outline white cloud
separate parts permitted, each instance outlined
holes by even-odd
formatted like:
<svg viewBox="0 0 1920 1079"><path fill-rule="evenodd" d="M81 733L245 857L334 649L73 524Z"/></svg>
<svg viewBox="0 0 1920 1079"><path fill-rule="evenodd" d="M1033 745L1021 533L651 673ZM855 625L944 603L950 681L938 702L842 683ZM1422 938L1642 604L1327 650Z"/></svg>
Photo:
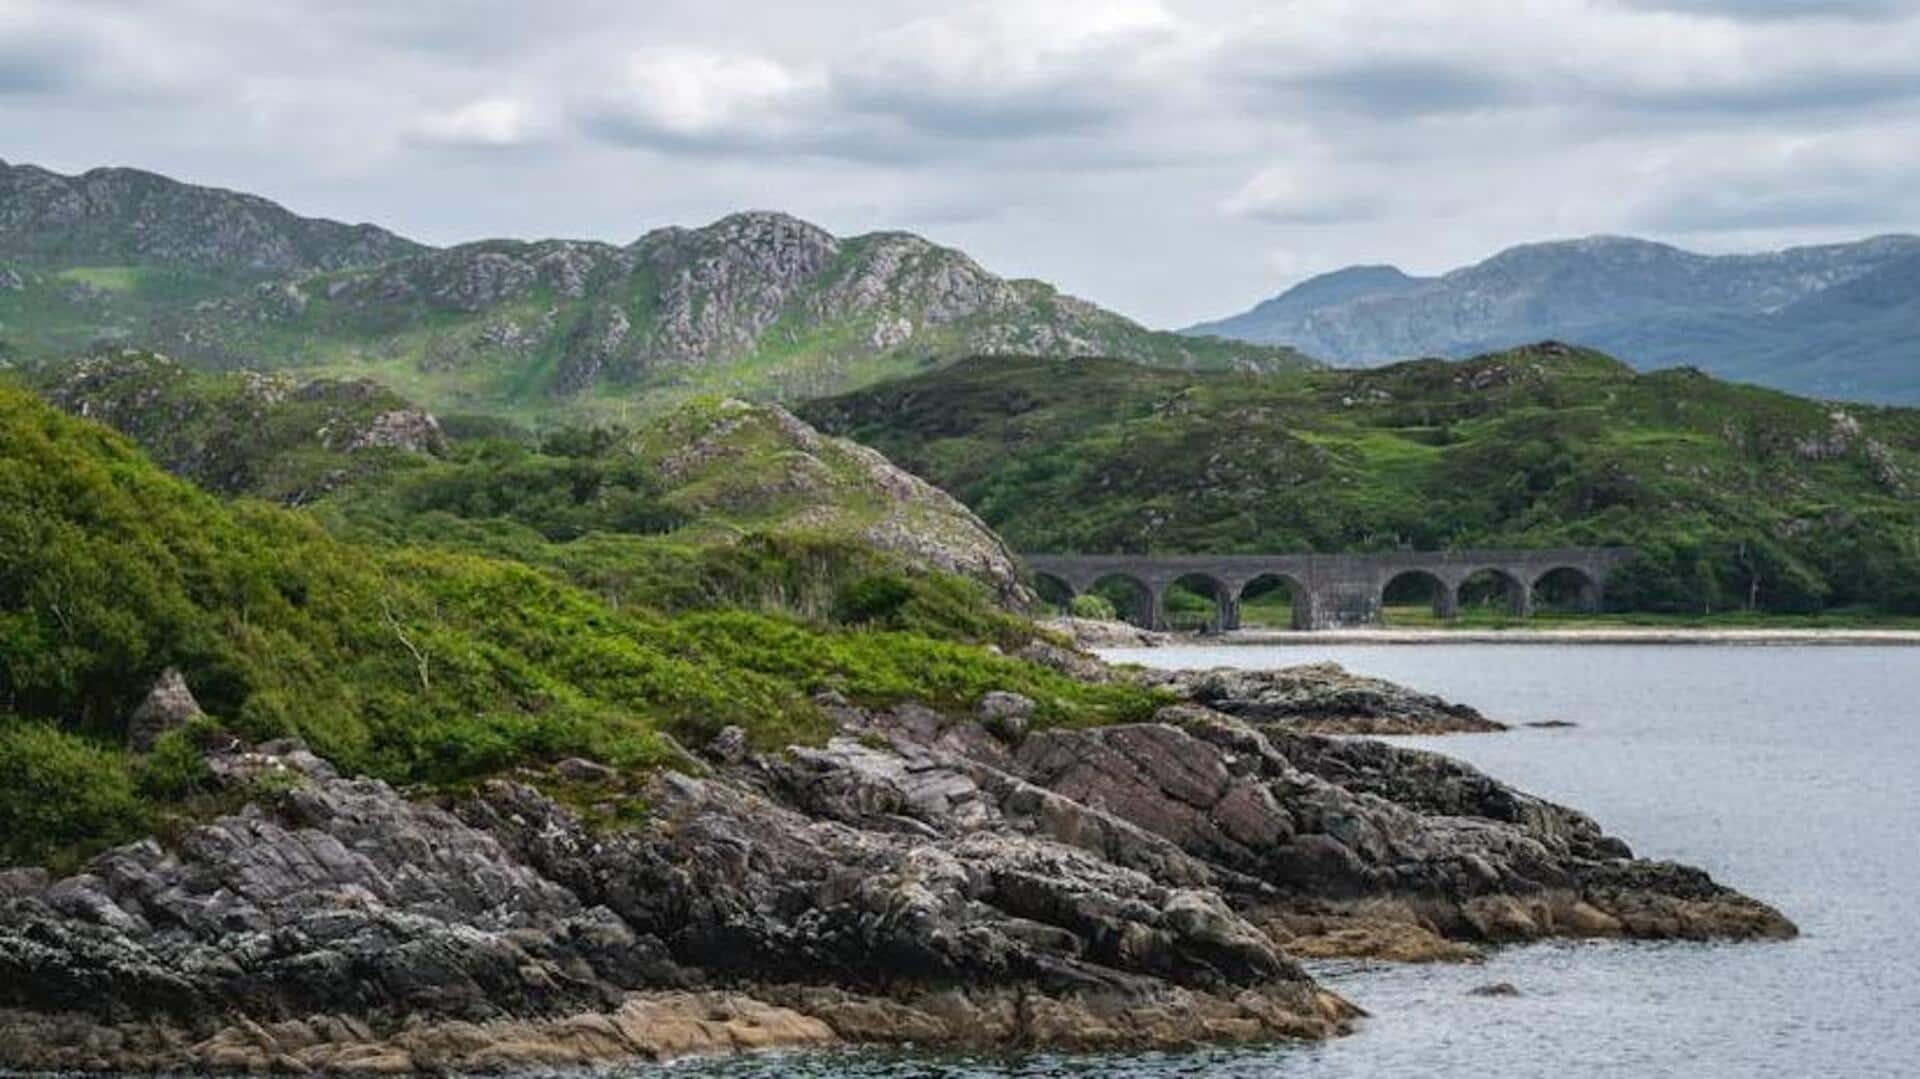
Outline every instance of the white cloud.
<svg viewBox="0 0 1920 1079"><path fill-rule="evenodd" d="M513 147L531 141L535 135L536 121L533 110L526 102L512 98L495 96L477 99L451 109L427 113L416 121L412 132L421 140L440 145L487 148Z"/></svg>
<svg viewBox="0 0 1920 1079"><path fill-rule="evenodd" d="M793 123L792 111L801 106L803 98L816 91L817 81L761 56L680 49L653 49L628 57L614 89L599 100L599 119L611 129L638 139L657 137L688 140L730 139L746 133L776 131Z"/></svg>

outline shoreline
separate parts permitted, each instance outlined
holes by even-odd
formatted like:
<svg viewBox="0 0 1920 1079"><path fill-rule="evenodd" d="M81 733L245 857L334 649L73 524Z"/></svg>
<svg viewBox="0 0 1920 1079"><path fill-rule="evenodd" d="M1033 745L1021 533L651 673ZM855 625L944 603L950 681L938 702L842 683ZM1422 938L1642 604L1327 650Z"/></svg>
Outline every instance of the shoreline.
<svg viewBox="0 0 1920 1079"><path fill-rule="evenodd" d="M1168 636L1163 642L1131 645L1093 645L1099 652L1189 646L1263 646L1332 644L1353 645L1511 644L1534 645L1606 644L1617 645L1874 646L1920 646L1920 629L1737 628L1715 629L1679 627L1576 628L1572 629L1449 630L1437 629L1240 630L1211 636Z"/></svg>

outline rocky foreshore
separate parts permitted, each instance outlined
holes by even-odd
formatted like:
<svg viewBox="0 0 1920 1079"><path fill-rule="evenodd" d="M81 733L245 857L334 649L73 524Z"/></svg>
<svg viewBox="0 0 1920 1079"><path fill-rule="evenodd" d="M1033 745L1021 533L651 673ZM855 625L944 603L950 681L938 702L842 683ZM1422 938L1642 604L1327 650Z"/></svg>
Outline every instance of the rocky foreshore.
<svg viewBox="0 0 1920 1079"><path fill-rule="evenodd" d="M877 711L822 697L840 732L827 745L753 754L733 731L680 769L629 775L578 760L457 794L409 798L378 781L344 776L294 742L226 752L215 772L277 792L177 838L118 848L61 881L34 869L0 873L0 1068L47 1070L494 1070L840 1041L979 1048L1120 1048L1339 1035L1359 1013L1304 972L1293 957L1364 954L1401 959L1459 958L1489 944L1549 937L1752 938L1792 936L1787 918L1685 866L1640 860L1583 814L1527 796L1448 758L1365 740L1324 738L1214 706L1261 695L1213 692L1224 672L1168 681L1184 698L1147 723L1083 730L1030 730L1031 701L990 693L977 716L949 717L912 705Z"/></svg>
<svg viewBox="0 0 1920 1079"><path fill-rule="evenodd" d="M1140 672L1139 676L1167 687L1179 697L1263 727L1280 727L1296 733L1379 735L1419 735L1498 732L1509 728L1486 717L1471 707L1384 680L1353 674L1336 663L1326 662L1269 670L1225 668L1197 671Z"/></svg>

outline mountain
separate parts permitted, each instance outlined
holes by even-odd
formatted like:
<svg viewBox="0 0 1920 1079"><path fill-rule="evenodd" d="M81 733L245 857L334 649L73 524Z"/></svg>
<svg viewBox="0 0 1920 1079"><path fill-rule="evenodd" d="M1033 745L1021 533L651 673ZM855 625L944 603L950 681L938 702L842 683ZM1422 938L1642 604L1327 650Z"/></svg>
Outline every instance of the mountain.
<svg viewBox="0 0 1920 1079"><path fill-rule="evenodd" d="M1424 360L1377 368L1262 377L1158 371L1103 361L1064 363L985 358L802 407L802 415L823 429L855 438L960 497L1019 550L1070 552L1278 552L1620 544L1637 547L1640 556L1614 579L1616 603L1630 609L1697 611L1747 606L1798 611L1845 604L1920 612L1920 410L1830 405L1676 369L1642 374L1598 352L1549 343L1462 361Z"/></svg>
<svg viewBox="0 0 1920 1079"><path fill-rule="evenodd" d="M970 353L1109 355L1173 367L1277 369L1305 362L1290 350L1155 332L1041 283L997 278L962 253L901 232L842 238L782 213L734 214L706 227L656 229L627 246L571 241L477 243L356 269L277 281L227 299L180 312L160 328L160 342L180 355L217 365L298 365L318 371L377 377L438 408L539 414L570 406L588 412L711 391L781 400L835 392L916 371Z"/></svg>
<svg viewBox="0 0 1920 1079"><path fill-rule="evenodd" d="M63 358L105 342L163 350L195 366L260 369L301 368L310 376L377 379L436 410L503 413L526 419L655 411L674 400L705 391L779 400L842 391L972 354L1111 355L1151 364L1194 369L1288 370L1309 362L1290 349L1154 331L1038 281L998 278L961 252L898 231L843 238L782 213L741 212L702 228L659 228L624 246L590 241L485 241L435 250L378 229L299 217L261 198L183 184L135 170L102 169L69 178L33 166L0 166L0 357Z"/></svg>
<svg viewBox="0 0 1920 1079"><path fill-rule="evenodd" d="M278 205L253 195L182 183L153 173L127 168L98 168L70 177L31 165L10 165L0 160L0 257L54 266L136 264L189 267L222 275L267 275L365 265L424 250L419 245L370 224L352 225L298 216Z"/></svg>
<svg viewBox="0 0 1920 1079"><path fill-rule="evenodd" d="M124 168L98 168L71 177L32 165L0 164L0 355L69 355L103 341L138 341L150 337L153 319L273 277L369 265L427 249L373 225L351 225L300 216L257 196L182 183L150 172Z"/></svg>
<svg viewBox="0 0 1920 1079"><path fill-rule="evenodd" d="M1333 363L1356 364L1427 355L1460 357L1546 338L1571 340L1615 353L1642 368L1691 363L1717 375L1825 397L1920 403L1920 236L1884 236L1855 243L1796 248L1766 254L1706 256L1643 240L1607 237L1520 246L1438 277L1416 278L1389 267L1357 267L1309 280L1239 315L1189 330L1257 342L1286 342Z"/></svg>

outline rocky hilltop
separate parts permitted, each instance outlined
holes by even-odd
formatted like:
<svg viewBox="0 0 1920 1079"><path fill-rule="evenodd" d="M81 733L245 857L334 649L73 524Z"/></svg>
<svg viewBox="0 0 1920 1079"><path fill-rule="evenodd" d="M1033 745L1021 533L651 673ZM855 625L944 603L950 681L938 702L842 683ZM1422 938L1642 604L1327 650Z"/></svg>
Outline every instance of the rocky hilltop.
<svg viewBox="0 0 1920 1079"><path fill-rule="evenodd" d="M421 246L370 224L351 225L295 215L279 205L253 195L182 183L151 172L127 168L96 168L71 177L29 164L11 165L0 160L0 259L52 266L123 266L137 264L190 268L220 276L256 277L368 265L424 250Z"/></svg>
<svg viewBox="0 0 1920 1079"><path fill-rule="evenodd" d="M967 1047L1136 1047L1338 1034L1359 1012L1305 975L1288 953L1443 957L1486 944L1549 937L1748 938L1792 935L1787 919L1683 866L1642 861L1589 820L1432 754L1264 728L1194 704L1169 707L1153 722L1084 730L1031 730L1032 700L989 693L971 717L910 705L868 710L829 693L818 700L838 732L822 746L755 754L735 728L672 768L637 774L578 759L460 793L413 799L379 781L346 777L296 743L217 747L210 767L257 800L166 845L149 840L111 851L64 880L28 869L0 874L0 1063L17 1068L405 1071L566 1065L628 1057L841 1041Z"/></svg>
<svg viewBox="0 0 1920 1079"><path fill-rule="evenodd" d="M963 253L902 231L843 237L779 212L741 212L700 228L659 228L630 243L490 240L437 250L370 226L303 218L259 197L180 183L133 169L97 169L75 177L0 162L0 355L61 359L103 342L165 351L197 366L258 369L307 368L309 376L376 377L441 412L511 412L530 417L625 415L705 391L785 400L844 390L976 353L1119 357L1171 368L1287 370L1309 362L1288 348L1157 332L1042 283L997 277Z"/></svg>
<svg viewBox="0 0 1920 1079"><path fill-rule="evenodd" d="M902 232L841 238L783 213L735 214L702 228L661 228L626 246L566 241L488 242L421 254L369 268L288 280L179 314L162 329L171 348L209 363L350 363L405 370L410 381L474 388L481 394L534 393L533 401L608 393L723 391L798 398L869 382L975 352L1061 356L1110 355L1170 367L1268 369L1298 366L1302 359L1288 350L1157 333L1037 282L1002 280L962 253Z"/></svg>
<svg viewBox="0 0 1920 1079"><path fill-rule="evenodd" d="M1606 237L1523 245L1436 277L1412 277L1392 267L1353 267L1309 280L1241 314L1195 326L1190 332L1293 345L1321 358L1345 364L1369 364L1422 356L1464 356L1553 337L1610 351L1643 368L1689 363L1726 377L1822 396L1908 403L1920 402L1911 342L1920 324L1920 236L1885 236L1861 241L1747 255L1706 256L1630 237Z"/></svg>
<svg viewBox="0 0 1920 1079"><path fill-rule="evenodd" d="M1022 581L1017 555L970 510L955 499L858 443L823 435L779 406L724 399L686 404L641 428L622 450L654 476L663 502L706 531L751 529L762 533L847 536L864 546L898 555L913 565L981 580L1012 607L1025 608L1033 598Z"/></svg>

